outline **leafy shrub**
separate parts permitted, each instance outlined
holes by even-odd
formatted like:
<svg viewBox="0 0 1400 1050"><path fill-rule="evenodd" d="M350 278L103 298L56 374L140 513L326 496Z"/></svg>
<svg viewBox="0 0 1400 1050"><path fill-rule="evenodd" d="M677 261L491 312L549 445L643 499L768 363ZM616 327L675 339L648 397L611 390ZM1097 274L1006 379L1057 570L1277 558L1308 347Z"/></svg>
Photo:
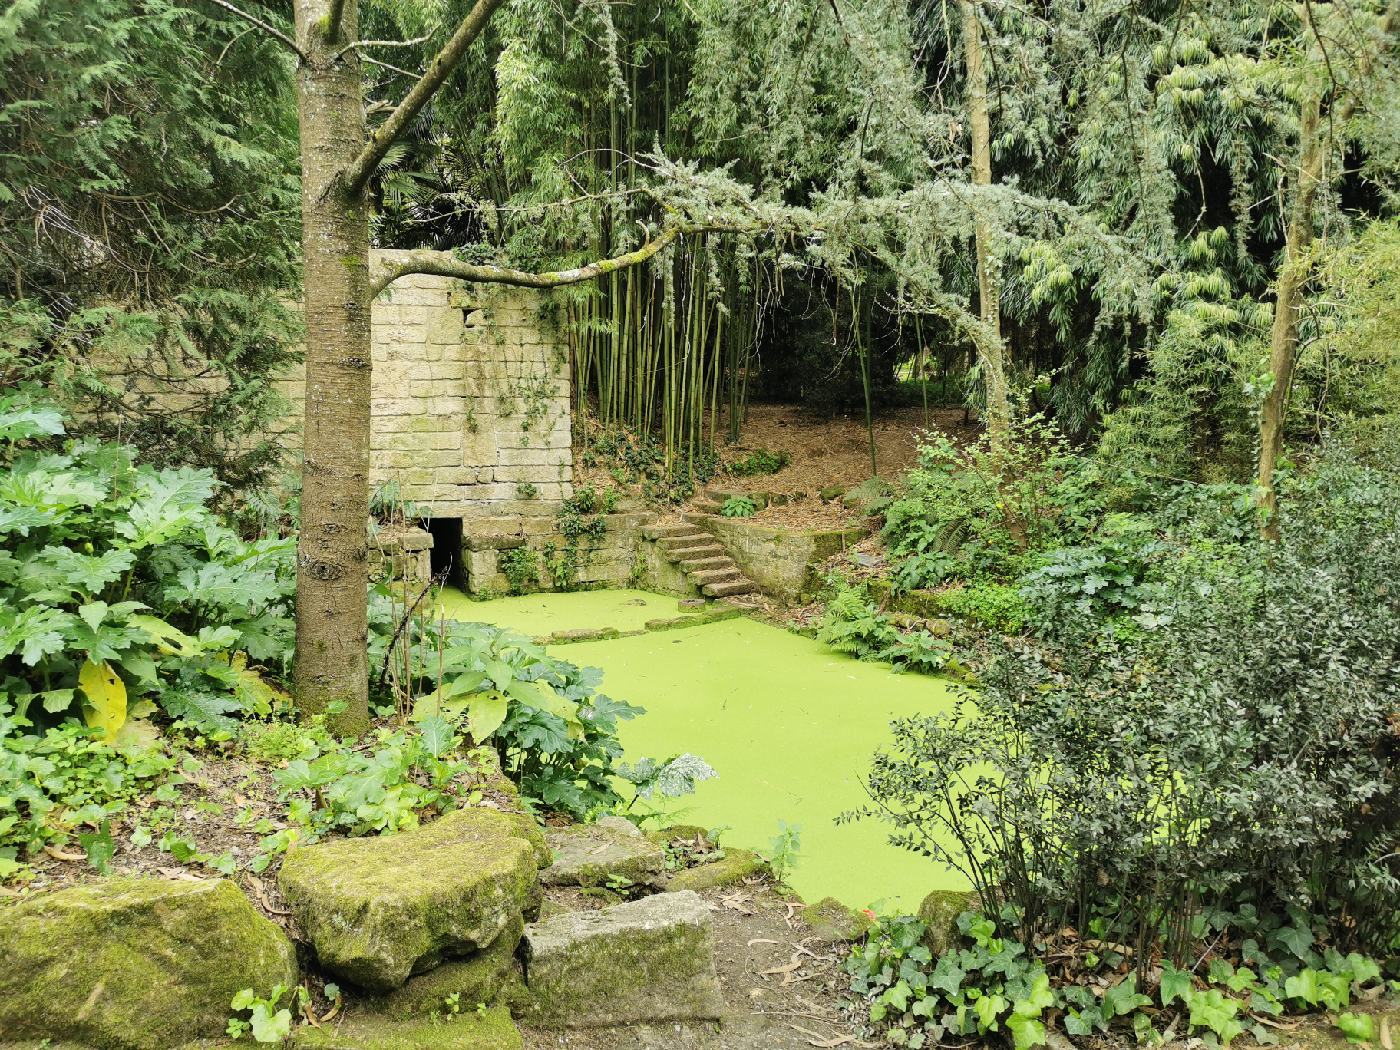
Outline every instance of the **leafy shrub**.
<svg viewBox="0 0 1400 1050"><path fill-rule="evenodd" d="M987 582L975 582L963 586L951 587L937 593L936 604L939 609L949 614L979 623L997 632L1011 634L1021 631L1028 618L1027 606L1019 585Z"/></svg>
<svg viewBox="0 0 1400 1050"><path fill-rule="evenodd" d="M268 713L277 697L251 665L257 661L285 667L291 652L292 541L245 542L222 524L208 505L218 486L210 473L186 468L158 470L135 464L124 446L71 442L58 451L48 449L64 430L59 414L22 393L0 398L0 532L7 540L0 558L0 691L22 718L34 707L50 717L81 709L113 739L139 696L151 695L168 714L208 729L229 728L236 712Z"/></svg>
<svg viewBox="0 0 1400 1050"><path fill-rule="evenodd" d="M526 545L505 550L499 560L499 570L507 578L510 594L522 594L539 584L539 559L535 552Z"/></svg>
<svg viewBox="0 0 1400 1050"><path fill-rule="evenodd" d="M752 517L757 511L756 504L752 498L745 496L734 496L727 499L721 507L720 514L728 518L745 518Z"/></svg>
<svg viewBox="0 0 1400 1050"><path fill-rule="evenodd" d="M742 477L776 474L790 462L786 452L775 452L764 449L757 449L729 463L727 469L730 474Z"/></svg>
<svg viewBox="0 0 1400 1050"><path fill-rule="evenodd" d="M1151 580L1152 562L1168 548L1158 536L1157 522L1146 515L1119 513L1106 516L1103 526L1081 545L1057 548L1037 558L1037 566L1021 578L1026 622L1044 638L1064 637L1075 628L1124 625L1135 616L1143 626L1156 626L1159 618L1153 611L1160 596L1160 586Z"/></svg>
<svg viewBox="0 0 1400 1050"><path fill-rule="evenodd" d="M1184 1033L1211 1037L1226 1044L1247 1031L1262 1043L1273 1042L1265 1022L1286 1013L1323 1009L1339 1011L1381 977L1381 966L1364 955L1312 950L1311 933L1294 919L1263 947L1253 936L1238 936L1255 928L1254 916L1247 913L1212 917L1242 926L1210 925L1211 945L1196 967L1179 968L1167 961L1145 982L1136 971L1121 972L1132 948L1103 941L1099 925L1083 932L1067 928L1032 946L1058 959L1052 974L1027 945L1003 931L1016 925L1016 908L1008 906L996 919L972 910L957 917L957 941L937 958L931 955L925 922L912 917L884 917L845 962L857 1008L864 1012L866 1034L882 1036L888 1045L919 1047L938 1045L951 1036L975 1036L990 1041L999 1034L1019 1050L1046 1043L1048 1018L1057 1015L1067 1035L1086 1038L1118 1028L1149 1045L1180 1025Z"/></svg>
<svg viewBox="0 0 1400 1050"><path fill-rule="evenodd" d="M986 1037L991 1033L1004 1033L1018 1050L1026 1050L1045 1041L1044 1011L1057 1004L1045 967L1031 958L1021 942L997 936L996 924L980 914L969 912L958 917L958 928L970 943L934 959L924 940L926 924L913 917L882 918L863 944L854 949L845 966L852 979L850 988L865 1004L870 1029L885 1035L887 1044L917 1048L940 1045L946 1037Z"/></svg>
<svg viewBox="0 0 1400 1050"><path fill-rule="evenodd" d="M901 591L934 586L952 578L1011 580L1027 567L1027 554L1061 545L1082 535L1101 512L1092 465L1072 452L1063 436L1037 416L1017 424L1004 449L994 450L986 437L963 449L939 434L919 449L919 465L905 476L905 493L886 508L883 536L895 567L894 582Z"/></svg>
<svg viewBox="0 0 1400 1050"><path fill-rule="evenodd" d="M97 827L125 811L129 803L166 780L175 768L174 760L157 751L118 751L101 742L102 732L70 721L39 731L6 700L0 699L0 806L0 879L10 873L20 852L33 853L47 846L64 846L84 827Z"/></svg>
<svg viewBox="0 0 1400 1050"><path fill-rule="evenodd" d="M838 651L848 653L860 659L892 663L898 671L907 669L933 674L949 664L952 649L948 643L925 630L901 631L890 617L882 612L866 596L863 589L838 582L833 596L827 605L817 634L818 640Z"/></svg>
<svg viewBox="0 0 1400 1050"><path fill-rule="evenodd" d="M1008 647L983 672L976 701L964 700L952 714L897 721L892 750L876 758L868 786L897 843L964 870L989 910L1008 900L1019 906L1027 940L1048 929L1104 923L1106 940L1143 945L1165 936L1168 956L1182 963L1199 909L1222 909L1244 895L1266 912L1297 905L1342 917L1334 934L1382 949L1400 934L1392 902L1400 886L1391 843L1400 800L1390 716L1400 705L1400 603L1392 581L1400 575L1400 518L1390 478L1354 466L1325 464L1289 492L1285 541L1240 549L1231 573L1209 578L1188 569L1164 581L1161 628L1131 640L1108 638L1064 651Z"/></svg>

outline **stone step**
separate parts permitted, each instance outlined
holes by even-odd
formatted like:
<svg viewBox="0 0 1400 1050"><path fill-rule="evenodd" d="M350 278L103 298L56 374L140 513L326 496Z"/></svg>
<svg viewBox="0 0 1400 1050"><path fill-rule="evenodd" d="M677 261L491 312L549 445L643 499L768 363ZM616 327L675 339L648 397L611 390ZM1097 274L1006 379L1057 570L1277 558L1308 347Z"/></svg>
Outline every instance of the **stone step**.
<svg viewBox="0 0 1400 1050"><path fill-rule="evenodd" d="M643 527L642 531L644 536L649 540L657 540L685 536L694 534L696 530L693 525L686 523L678 523L667 525L648 525Z"/></svg>
<svg viewBox="0 0 1400 1050"><path fill-rule="evenodd" d="M702 588L706 585L742 581L746 579L736 566L732 564L727 567L696 571L687 573L691 580Z"/></svg>
<svg viewBox="0 0 1400 1050"><path fill-rule="evenodd" d="M707 584L701 588L703 594L710 597L726 597L752 593L755 589L754 585L745 578L734 582Z"/></svg>
<svg viewBox="0 0 1400 1050"><path fill-rule="evenodd" d="M658 541L662 549L670 554L679 550L703 544L709 544L714 542L713 536L706 532L692 527L688 533L681 535L669 536Z"/></svg>
<svg viewBox="0 0 1400 1050"><path fill-rule="evenodd" d="M681 568L688 573L693 571L718 568L734 564L731 557L721 554L683 560L678 563Z"/></svg>
<svg viewBox="0 0 1400 1050"><path fill-rule="evenodd" d="M700 514L711 515L720 513L724 504L719 502L710 500L699 500L692 504L694 511Z"/></svg>
<svg viewBox="0 0 1400 1050"><path fill-rule="evenodd" d="M713 540L709 542L688 547L666 551L673 561L693 560L697 559L723 556L727 557L727 553L723 547Z"/></svg>

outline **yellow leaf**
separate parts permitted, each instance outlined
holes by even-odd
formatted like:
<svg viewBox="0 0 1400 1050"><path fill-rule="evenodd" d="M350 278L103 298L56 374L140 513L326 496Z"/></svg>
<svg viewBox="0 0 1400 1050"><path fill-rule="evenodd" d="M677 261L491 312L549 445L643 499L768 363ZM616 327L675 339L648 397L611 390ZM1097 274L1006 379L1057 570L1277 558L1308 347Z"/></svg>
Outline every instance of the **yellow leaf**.
<svg viewBox="0 0 1400 1050"><path fill-rule="evenodd" d="M128 617L128 623L144 631L157 646L158 650L166 655L177 653L184 655L192 655L198 648L198 641L161 619L150 615L140 614Z"/></svg>
<svg viewBox="0 0 1400 1050"><path fill-rule="evenodd" d="M85 716L88 725L102 730L104 742L112 743L127 719L127 700L126 687L121 679L107 663L96 664L89 660L84 662L79 674L79 687L85 695L88 705Z"/></svg>

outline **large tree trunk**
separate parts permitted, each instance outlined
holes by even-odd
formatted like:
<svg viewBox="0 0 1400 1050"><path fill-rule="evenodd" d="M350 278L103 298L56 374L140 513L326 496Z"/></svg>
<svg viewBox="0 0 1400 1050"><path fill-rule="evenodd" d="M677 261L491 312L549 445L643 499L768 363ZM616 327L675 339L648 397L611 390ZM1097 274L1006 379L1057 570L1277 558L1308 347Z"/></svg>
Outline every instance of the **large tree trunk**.
<svg viewBox="0 0 1400 1050"><path fill-rule="evenodd" d="M1000 329L999 276L991 242L991 227L979 202L974 223L980 318L986 331L976 340L983 372L988 428L996 445L1004 440L1011 416L1004 350ZM959 0L967 80L968 107L972 147L972 181L975 186L992 185L988 104L988 79L982 51L980 26L974 0Z"/></svg>
<svg viewBox="0 0 1400 1050"><path fill-rule="evenodd" d="M1263 514L1262 532L1266 539L1278 539L1277 497L1274 485L1277 464L1282 451L1287 403L1296 365L1298 338L1297 324L1307 267L1306 256L1313 240L1315 202L1317 189L1322 177L1325 152L1320 115L1320 99L1312 93L1304 101L1301 113L1299 159L1283 259L1276 286L1276 301L1271 333L1269 369L1272 381L1260 412L1258 474L1259 504Z"/></svg>
<svg viewBox="0 0 1400 1050"><path fill-rule="evenodd" d="M342 39L355 39L356 3L346 0L336 40L325 38L328 4L296 0L297 34L305 56L298 78L302 171L306 389L304 459L297 561L295 682L298 705L307 716L331 710L328 723L340 732L358 732L367 727L367 539L371 361L368 208L362 189L347 189L343 176L367 141L359 61L355 50L336 58Z"/></svg>

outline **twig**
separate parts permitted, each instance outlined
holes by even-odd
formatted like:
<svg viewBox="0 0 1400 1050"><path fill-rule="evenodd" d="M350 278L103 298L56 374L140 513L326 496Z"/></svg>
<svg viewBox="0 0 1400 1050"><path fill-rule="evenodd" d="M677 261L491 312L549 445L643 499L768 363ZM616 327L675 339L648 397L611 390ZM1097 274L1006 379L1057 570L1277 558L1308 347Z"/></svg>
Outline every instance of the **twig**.
<svg viewBox="0 0 1400 1050"><path fill-rule="evenodd" d="M362 48L375 47L410 47L425 43L432 38L432 32L409 40L372 40L354 41L339 50L334 57L337 61L350 51Z"/></svg>
<svg viewBox="0 0 1400 1050"><path fill-rule="evenodd" d="M393 654L394 647L410 621L418 605L435 584L442 584L446 578L446 571L430 577L427 583L414 601L406 608L397 628L388 645L385 656L377 682L376 688L382 690L386 681L390 660Z"/></svg>
<svg viewBox="0 0 1400 1050"><path fill-rule="evenodd" d="M262 30L288 47L304 62L308 58L292 38L269 23L239 8L227 0L208 0L213 4L241 18L247 22Z"/></svg>

